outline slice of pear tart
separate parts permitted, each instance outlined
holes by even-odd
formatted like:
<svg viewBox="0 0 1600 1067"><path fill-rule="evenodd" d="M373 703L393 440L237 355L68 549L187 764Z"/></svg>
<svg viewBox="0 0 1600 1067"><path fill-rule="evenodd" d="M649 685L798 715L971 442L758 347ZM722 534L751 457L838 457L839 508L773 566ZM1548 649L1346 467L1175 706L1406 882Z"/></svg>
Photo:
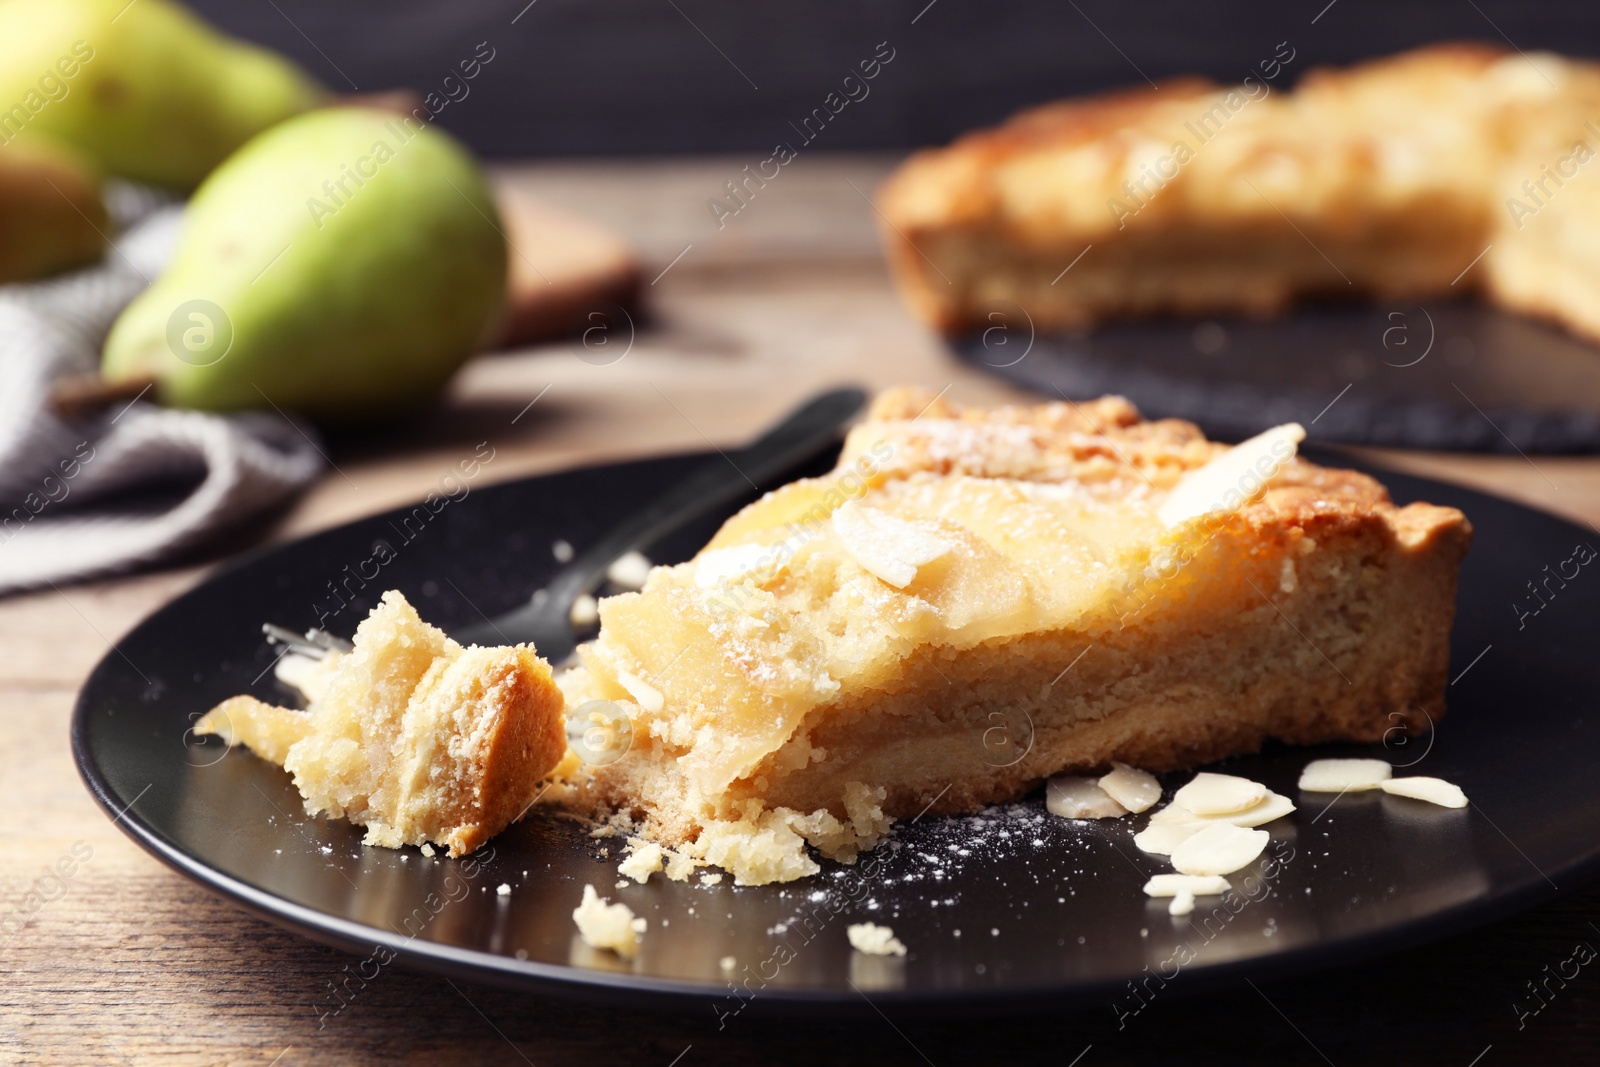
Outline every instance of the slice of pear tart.
<svg viewBox="0 0 1600 1067"><path fill-rule="evenodd" d="M1375 742L1397 727L1420 728L1442 715L1457 574L1472 532L1460 511L1421 503L1398 508L1373 478L1299 460L1300 426L1282 426L1229 449L1182 421L1144 421L1123 398L972 410L916 388L880 395L828 475L787 484L734 515L692 561L652 569L643 588L600 601L601 633L554 682L528 650L467 650L432 635L402 684L367 684L374 660L341 684L339 664L312 674L323 694L306 714L236 698L212 713L211 727L290 767L313 808L367 822L371 844L443 840L463 852L514 818L535 795L602 820L631 838L625 874L683 878L705 864L729 870L740 885L788 881L818 872L817 855L849 863L884 839L895 819L966 811L1021 797L1051 775L1127 765L1155 772L1183 768L1254 750L1264 743ZM357 654L394 639L400 606L388 597L356 635ZM417 782L458 783L445 812L430 812ZM462 761L462 737L491 738L484 759ZM573 746L563 751L554 734L563 702ZM509 689L476 685L479 668L496 670ZM596 748L582 740L594 726L610 740ZM398 738L401 764L378 753Z"/></svg>
<svg viewBox="0 0 1600 1067"><path fill-rule="evenodd" d="M1441 716L1457 575L1472 532L1460 511L1420 503L1398 508L1373 478L1296 459L1301 427L1279 427L1231 449L1208 441L1188 422L1145 420L1122 398L970 411L919 389L886 392L850 435L833 473L784 486L736 514L691 562L654 569L644 589L600 601L601 632L560 681L570 707L604 698L629 715L630 747L613 761L570 766L571 802L633 818L639 834L754 885L817 872L812 852L847 862L882 839L895 818L968 811L1022 796L1051 774L1125 764L1161 772L1255 750L1270 737L1297 744L1378 740L1397 725L1418 728Z"/></svg>

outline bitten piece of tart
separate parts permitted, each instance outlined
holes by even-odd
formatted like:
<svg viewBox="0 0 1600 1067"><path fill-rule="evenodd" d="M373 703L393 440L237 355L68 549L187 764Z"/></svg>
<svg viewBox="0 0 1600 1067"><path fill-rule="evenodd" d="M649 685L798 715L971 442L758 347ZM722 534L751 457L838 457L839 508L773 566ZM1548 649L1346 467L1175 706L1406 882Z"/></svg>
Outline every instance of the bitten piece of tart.
<svg viewBox="0 0 1600 1067"><path fill-rule="evenodd" d="M394 847L432 842L446 846L453 857L469 853L524 813L567 750L562 701L548 665L529 646L463 647L421 619L399 591L390 591L357 629L350 653L337 654L322 672L307 711L277 707L243 695L222 702L199 721L194 732L220 736L288 769L310 813L323 812L367 827L365 843Z"/></svg>

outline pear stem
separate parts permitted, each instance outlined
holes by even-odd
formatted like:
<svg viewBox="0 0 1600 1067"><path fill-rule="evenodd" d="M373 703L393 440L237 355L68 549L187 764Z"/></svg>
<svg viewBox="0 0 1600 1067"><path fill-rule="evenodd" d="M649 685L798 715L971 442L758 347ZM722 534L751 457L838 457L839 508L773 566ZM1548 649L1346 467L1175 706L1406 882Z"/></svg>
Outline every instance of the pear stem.
<svg viewBox="0 0 1600 1067"><path fill-rule="evenodd" d="M113 382L93 373L65 376L56 380L51 388L50 405L57 415L66 420L73 421L101 412L117 403L130 403L142 396L158 383L154 376L140 376Z"/></svg>

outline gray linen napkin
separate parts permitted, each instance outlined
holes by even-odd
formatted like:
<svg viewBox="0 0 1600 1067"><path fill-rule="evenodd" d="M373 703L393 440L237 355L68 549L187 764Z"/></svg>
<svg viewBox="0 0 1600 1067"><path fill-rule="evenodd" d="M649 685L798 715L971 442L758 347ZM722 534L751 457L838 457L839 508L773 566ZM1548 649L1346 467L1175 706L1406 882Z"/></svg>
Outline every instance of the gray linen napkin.
<svg viewBox="0 0 1600 1067"><path fill-rule="evenodd" d="M0 594L132 569L164 560L289 499L316 479L326 463L311 429L274 412L222 416L165 409L143 399L71 422L58 417L48 404L53 383L61 376L94 371L106 333L123 307L160 273L175 245L183 208L148 190L113 184L107 202L121 234L101 264L42 282L0 286Z"/></svg>

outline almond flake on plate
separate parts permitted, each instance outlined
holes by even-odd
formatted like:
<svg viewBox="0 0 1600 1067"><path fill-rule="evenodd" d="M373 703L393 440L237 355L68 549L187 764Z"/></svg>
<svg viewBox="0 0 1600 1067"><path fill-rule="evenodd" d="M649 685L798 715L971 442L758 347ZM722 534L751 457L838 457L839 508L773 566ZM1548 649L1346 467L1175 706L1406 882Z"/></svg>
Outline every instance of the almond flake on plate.
<svg viewBox="0 0 1600 1067"><path fill-rule="evenodd" d="M1256 805L1266 797L1268 791L1264 785L1241 777L1202 771L1174 794L1173 803L1197 815L1221 815L1243 811Z"/></svg>
<svg viewBox="0 0 1600 1067"><path fill-rule="evenodd" d="M1263 799L1250 807L1237 812L1215 815L1198 815L1174 803L1154 813L1151 817L1152 824L1185 825L1201 826L1212 823L1227 823L1244 827L1256 827L1286 816L1296 810L1296 805L1285 796L1269 791Z"/></svg>
<svg viewBox="0 0 1600 1067"><path fill-rule="evenodd" d="M1458 786L1438 778L1425 776L1412 777L1392 778L1381 783L1381 787L1386 793L1423 801L1449 808L1465 808L1469 800Z"/></svg>
<svg viewBox="0 0 1600 1067"><path fill-rule="evenodd" d="M1153 775L1123 763L1114 762L1112 771L1099 779L1098 785L1118 803L1132 813L1143 812L1160 800L1162 790L1159 782Z"/></svg>
<svg viewBox="0 0 1600 1067"><path fill-rule="evenodd" d="M1110 818L1127 814L1127 808L1111 797L1095 780L1071 776L1062 776L1047 780L1047 809L1051 814L1070 819Z"/></svg>
<svg viewBox="0 0 1600 1067"><path fill-rule="evenodd" d="M1307 763L1297 784L1300 791L1338 793L1376 789L1392 777L1392 767L1386 761L1375 759L1320 759Z"/></svg>
<svg viewBox="0 0 1600 1067"><path fill-rule="evenodd" d="M1195 908L1195 894L1185 887L1174 894L1168 908L1169 914L1173 916L1182 916L1190 914Z"/></svg>
<svg viewBox="0 0 1600 1067"><path fill-rule="evenodd" d="M1156 855L1170 855L1177 847L1204 828L1206 824L1200 820L1196 820L1181 823L1152 821L1146 829L1134 835L1133 842L1144 853Z"/></svg>
<svg viewBox="0 0 1600 1067"><path fill-rule="evenodd" d="M1261 855L1271 836L1265 831L1240 827L1225 823L1217 823L1204 827L1176 848L1169 859L1179 873L1197 875L1225 875L1244 868Z"/></svg>
<svg viewBox="0 0 1600 1067"><path fill-rule="evenodd" d="M1231 886L1227 879L1220 876L1199 876L1184 874L1157 874L1150 877L1144 888L1144 892L1151 897L1171 897L1182 891L1187 891L1198 896L1219 895L1229 890Z"/></svg>

